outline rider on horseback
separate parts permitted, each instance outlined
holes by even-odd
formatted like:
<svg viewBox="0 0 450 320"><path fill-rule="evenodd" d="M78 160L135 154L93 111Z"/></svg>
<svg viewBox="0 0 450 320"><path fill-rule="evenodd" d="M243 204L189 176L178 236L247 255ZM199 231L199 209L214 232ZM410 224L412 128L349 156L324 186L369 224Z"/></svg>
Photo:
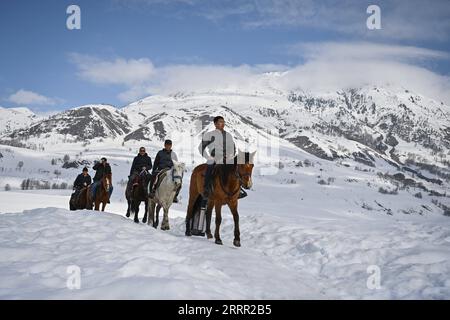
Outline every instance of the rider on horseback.
<svg viewBox="0 0 450 320"><path fill-rule="evenodd" d="M92 182L91 177L88 173L88 168L84 167L81 174L78 175L74 182L73 187L74 192L72 195L74 201L77 202L80 195L82 189L88 187Z"/></svg>
<svg viewBox="0 0 450 320"><path fill-rule="evenodd" d="M150 156L148 156L144 147L139 148L139 153L135 157L132 164L130 171L129 180L127 186L127 190L131 191L134 182L137 177L144 171L148 174L148 171L152 169L152 162Z"/></svg>
<svg viewBox="0 0 450 320"><path fill-rule="evenodd" d="M152 172L152 176L150 190L150 197L154 197L157 181L155 181L159 173L164 169L173 167L173 160L178 161L177 155L172 149L172 141L168 139L164 141L164 148L158 152L155 158L154 166ZM177 197L181 187L177 191L177 192L174 198L173 202L177 203L178 201Z"/></svg>
<svg viewBox="0 0 450 320"><path fill-rule="evenodd" d="M100 162L96 162L92 169L96 171L94 178L93 177L93 181L94 181L90 188L91 190L91 195L92 199L95 199L95 193L97 188L100 184L100 182L104 175L112 173L111 168L105 157L104 157L102 158L101 158ZM113 187L111 184L109 191L109 196L110 198L113 190ZM107 203L110 203L109 199Z"/></svg>
<svg viewBox="0 0 450 320"><path fill-rule="evenodd" d="M88 173L88 169L85 167L84 167L81 174L79 174L74 182L73 187L74 190L78 191L85 187L89 186L92 182L91 176Z"/></svg>
<svg viewBox="0 0 450 320"><path fill-rule="evenodd" d="M205 133L199 146L199 150L203 157L207 159L207 169L205 175L203 199L207 199L212 193L211 187L213 169L215 164L233 164L236 151L236 147L232 135L224 130L225 122L223 116L216 116L213 120L216 129L212 131ZM240 198L244 197L247 195L244 190L241 189Z"/></svg>

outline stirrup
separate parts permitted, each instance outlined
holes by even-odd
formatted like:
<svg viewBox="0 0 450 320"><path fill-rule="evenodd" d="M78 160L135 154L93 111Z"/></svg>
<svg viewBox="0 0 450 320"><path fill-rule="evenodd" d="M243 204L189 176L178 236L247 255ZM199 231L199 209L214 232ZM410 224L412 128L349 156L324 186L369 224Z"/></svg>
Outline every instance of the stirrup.
<svg viewBox="0 0 450 320"><path fill-rule="evenodd" d="M238 199L241 199L247 197L247 195L248 195L246 191L241 188L239 192L239 196Z"/></svg>

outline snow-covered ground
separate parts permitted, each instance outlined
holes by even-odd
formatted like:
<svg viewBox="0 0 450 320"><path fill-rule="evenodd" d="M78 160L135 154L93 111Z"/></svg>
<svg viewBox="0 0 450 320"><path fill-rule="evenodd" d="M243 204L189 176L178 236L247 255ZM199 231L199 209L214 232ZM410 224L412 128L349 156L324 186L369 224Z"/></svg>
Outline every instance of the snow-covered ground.
<svg viewBox="0 0 450 320"><path fill-rule="evenodd" d="M66 211L68 192L46 191L0 192L1 211L20 212L0 215L0 297L8 299L24 298L55 299L89 298L220 299L260 299L277 298L348 299L409 298L448 299L450 295L450 226L447 217L434 214L423 216L392 216L359 212L350 213L340 209L330 210L332 204L324 198L321 205L308 209L291 202L298 188L286 187L278 193L270 192L275 187L263 182L240 203L242 248L233 248L233 222L227 208L221 230L224 246L215 245L211 239L184 236L185 202L174 205L170 213L171 230L166 232L141 224L137 225L123 215L125 203L114 201L105 213L89 211ZM81 286L79 290L68 290L66 283L70 276L67 268L74 265L81 269ZM375 265L379 268L381 289L371 289L366 285Z"/></svg>
<svg viewBox="0 0 450 320"><path fill-rule="evenodd" d="M184 236L184 221L191 165L185 175L180 203L172 206L170 213L171 231L161 231L125 218L126 205L120 180L126 179L133 151L124 147L108 145L103 148L98 145L80 155L78 146L62 146L59 151L49 153L2 146L0 189L0 299L32 298L47 299L100 298L211 299L267 299L271 298L314 299L407 299L411 298L450 299L450 220L436 203L449 205L448 196L434 196L415 188L400 189L394 194L378 193L380 187L393 190L392 182L378 176L377 172L393 174L392 168L377 158L377 168L366 167L351 161L333 162L319 159L297 149L282 147L279 160L283 165L275 175L263 176L255 169L253 190L239 204L242 248L233 247L233 221L228 209L224 208L221 234L224 245L219 247L210 239ZM20 190L20 182L28 177L55 182L71 183L80 169L61 169L61 161L51 165L51 160L61 158L68 153L71 159L93 160L105 154L112 165L115 191L106 212L80 211L67 211L70 190ZM71 266L79 266L81 273L81 288L72 290L67 287ZM426 187L443 193L447 185L439 186L423 182ZM6 183L10 184L11 191L3 191ZM17 168L17 161L23 161L23 167ZM53 172L56 168L62 172L56 176ZM156 149L148 147L152 155ZM374 286L379 278L380 286Z"/></svg>

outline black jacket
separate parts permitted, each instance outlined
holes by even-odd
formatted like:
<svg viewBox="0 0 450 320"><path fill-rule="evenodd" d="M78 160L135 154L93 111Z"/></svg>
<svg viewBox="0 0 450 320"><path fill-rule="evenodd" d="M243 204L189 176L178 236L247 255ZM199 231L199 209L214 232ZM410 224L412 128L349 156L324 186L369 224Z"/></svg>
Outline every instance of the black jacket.
<svg viewBox="0 0 450 320"><path fill-rule="evenodd" d="M82 175L84 174L79 174L76 179L74 183L74 187L78 189L80 189L91 184L92 182L91 176L89 174L86 176Z"/></svg>
<svg viewBox="0 0 450 320"><path fill-rule="evenodd" d="M131 167L130 174L131 175L132 175L134 171L140 172L141 170L142 172L142 167L146 167L147 172L148 171L152 169L152 163L151 159L146 152L142 157L139 153L134 159Z"/></svg>
<svg viewBox="0 0 450 320"><path fill-rule="evenodd" d="M100 181L103 177L104 175L112 173L110 165L107 162L105 166L100 162L98 162L93 166L93 170L97 171L96 172L95 175L93 179L94 182Z"/></svg>
<svg viewBox="0 0 450 320"><path fill-rule="evenodd" d="M162 169L169 168L173 167L173 160L177 160L177 158L176 154L172 150L168 151L166 149L162 149L156 155L153 169L153 173L157 171L161 171Z"/></svg>

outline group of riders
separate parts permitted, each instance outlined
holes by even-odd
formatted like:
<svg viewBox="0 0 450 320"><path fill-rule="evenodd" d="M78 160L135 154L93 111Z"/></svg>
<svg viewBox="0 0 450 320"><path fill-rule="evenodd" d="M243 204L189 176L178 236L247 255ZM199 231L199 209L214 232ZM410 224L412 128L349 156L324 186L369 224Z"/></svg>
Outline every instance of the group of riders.
<svg viewBox="0 0 450 320"><path fill-rule="evenodd" d="M215 126L215 130L205 133L200 144L198 149L201 155L206 159L207 167L204 183L204 191L203 198L208 198L212 192L211 187L212 175L215 164L229 164L233 161L236 151L236 147L232 135L224 130L225 122L223 116L216 116L213 120ZM139 147L139 153L134 157L128 178L127 191L131 190L135 181L142 173L151 174L149 192L148 197L153 198L155 194L155 187L157 186L158 174L173 167L173 161L178 161L177 155L172 149L173 144L171 140L164 140L164 148L159 151L156 156L153 165L151 158L146 152L144 147ZM83 189L89 187L90 191L90 198L95 200L96 191L104 176L112 173L111 167L106 158L104 157L91 168L95 171L94 179L89 175L88 168L84 167L81 174L79 174L74 182L74 197L80 194ZM239 197L242 198L248 194L241 188ZM180 187L177 191L173 202L178 202L178 194L181 188ZM109 189L109 198L114 190L112 184Z"/></svg>

